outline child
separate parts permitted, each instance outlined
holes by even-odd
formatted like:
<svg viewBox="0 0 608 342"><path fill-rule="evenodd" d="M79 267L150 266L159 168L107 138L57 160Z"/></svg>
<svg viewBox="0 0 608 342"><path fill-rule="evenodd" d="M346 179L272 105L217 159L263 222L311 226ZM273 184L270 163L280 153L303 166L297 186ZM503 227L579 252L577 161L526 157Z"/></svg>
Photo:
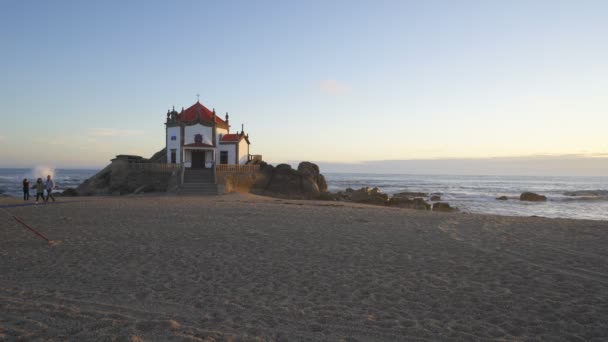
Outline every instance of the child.
<svg viewBox="0 0 608 342"><path fill-rule="evenodd" d="M29 199L29 194L30 184L27 178L24 178L23 181L23 195L24 201L30 200Z"/></svg>
<svg viewBox="0 0 608 342"><path fill-rule="evenodd" d="M38 178L36 184L32 187L36 189L36 202L34 203L38 204L38 201L41 197L43 201L44 199L44 192L45 186L42 180L42 178Z"/></svg>

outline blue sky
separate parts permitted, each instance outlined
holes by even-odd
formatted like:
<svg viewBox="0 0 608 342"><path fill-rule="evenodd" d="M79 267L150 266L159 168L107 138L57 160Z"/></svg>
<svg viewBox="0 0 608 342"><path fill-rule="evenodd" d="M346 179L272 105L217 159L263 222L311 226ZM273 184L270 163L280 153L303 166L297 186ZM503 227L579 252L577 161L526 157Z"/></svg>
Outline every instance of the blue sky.
<svg viewBox="0 0 608 342"><path fill-rule="evenodd" d="M41 163L61 167L99 167L118 153L150 155L164 146L164 116L169 107L189 107L201 93L201 103L222 113L229 111L234 130L243 122L252 142L252 150L272 162L299 160L346 163L386 160L484 158L575 155L602 159L608 152L608 43L608 2L604 1L526 1L225 1L126 2L60 1L0 1L0 96L2 124L0 128L0 166L33 166Z"/></svg>

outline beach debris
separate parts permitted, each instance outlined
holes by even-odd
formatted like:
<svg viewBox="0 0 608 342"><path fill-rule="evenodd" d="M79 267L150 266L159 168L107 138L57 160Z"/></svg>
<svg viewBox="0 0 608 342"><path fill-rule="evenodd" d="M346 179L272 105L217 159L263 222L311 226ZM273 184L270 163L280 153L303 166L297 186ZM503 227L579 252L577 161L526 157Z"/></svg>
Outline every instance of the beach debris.
<svg viewBox="0 0 608 342"><path fill-rule="evenodd" d="M546 201L547 199L547 197L543 195L541 195L531 192L523 192L520 196L520 201L532 201L537 202Z"/></svg>
<svg viewBox="0 0 608 342"><path fill-rule="evenodd" d="M441 202L437 202L433 204L432 209L433 211L450 212L454 212L459 211L458 208L449 206L449 203Z"/></svg>
<svg viewBox="0 0 608 342"><path fill-rule="evenodd" d="M23 219L13 215L12 217L19 223L31 231L48 242L49 246L55 246L61 243L61 241L57 240L51 240L40 232L35 229L23 221Z"/></svg>
<svg viewBox="0 0 608 342"><path fill-rule="evenodd" d="M503 196L505 195L501 196L500 196L495 199L497 200L508 200L507 196Z"/></svg>

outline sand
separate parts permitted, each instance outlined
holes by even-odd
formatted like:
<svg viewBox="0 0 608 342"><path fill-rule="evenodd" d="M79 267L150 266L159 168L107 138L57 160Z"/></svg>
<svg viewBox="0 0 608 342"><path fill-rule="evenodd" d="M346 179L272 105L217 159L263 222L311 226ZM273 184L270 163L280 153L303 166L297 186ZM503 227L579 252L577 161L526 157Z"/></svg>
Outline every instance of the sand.
<svg viewBox="0 0 608 342"><path fill-rule="evenodd" d="M608 222L558 219L505 217L459 213L435 213L334 202L280 200L240 194L213 197L145 196L141 197L83 198L75 202L7 209L61 244L51 247L0 211L0 340L54 341L210 341L214 340L295 341L606 341L608 330Z"/></svg>

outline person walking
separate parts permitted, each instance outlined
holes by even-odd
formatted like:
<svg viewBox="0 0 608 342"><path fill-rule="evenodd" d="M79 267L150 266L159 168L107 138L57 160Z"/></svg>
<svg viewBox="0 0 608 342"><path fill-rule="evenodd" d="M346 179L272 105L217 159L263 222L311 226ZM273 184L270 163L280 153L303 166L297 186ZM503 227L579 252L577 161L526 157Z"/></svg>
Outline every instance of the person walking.
<svg viewBox="0 0 608 342"><path fill-rule="evenodd" d="M27 178L24 178L23 181L23 195L24 201L28 201L29 200L29 196L30 184Z"/></svg>
<svg viewBox="0 0 608 342"><path fill-rule="evenodd" d="M35 188L36 190L36 202L35 202L37 205L40 198L43 200L44 200L44 189L45 187L43 183L42 178L38 178L35 185L31 188Z"/></svg>
<svg viewBox="0 0 608 342"><path fill-rule="evenodd" d="M54 203L55 201L55 200L52 194L52 190L55 188L55 184L50 175L48 175L47 178L45 186L45 188L47 192L47 196L45 200L45 202L48 202L49 198L50 197Z"/></svg>

